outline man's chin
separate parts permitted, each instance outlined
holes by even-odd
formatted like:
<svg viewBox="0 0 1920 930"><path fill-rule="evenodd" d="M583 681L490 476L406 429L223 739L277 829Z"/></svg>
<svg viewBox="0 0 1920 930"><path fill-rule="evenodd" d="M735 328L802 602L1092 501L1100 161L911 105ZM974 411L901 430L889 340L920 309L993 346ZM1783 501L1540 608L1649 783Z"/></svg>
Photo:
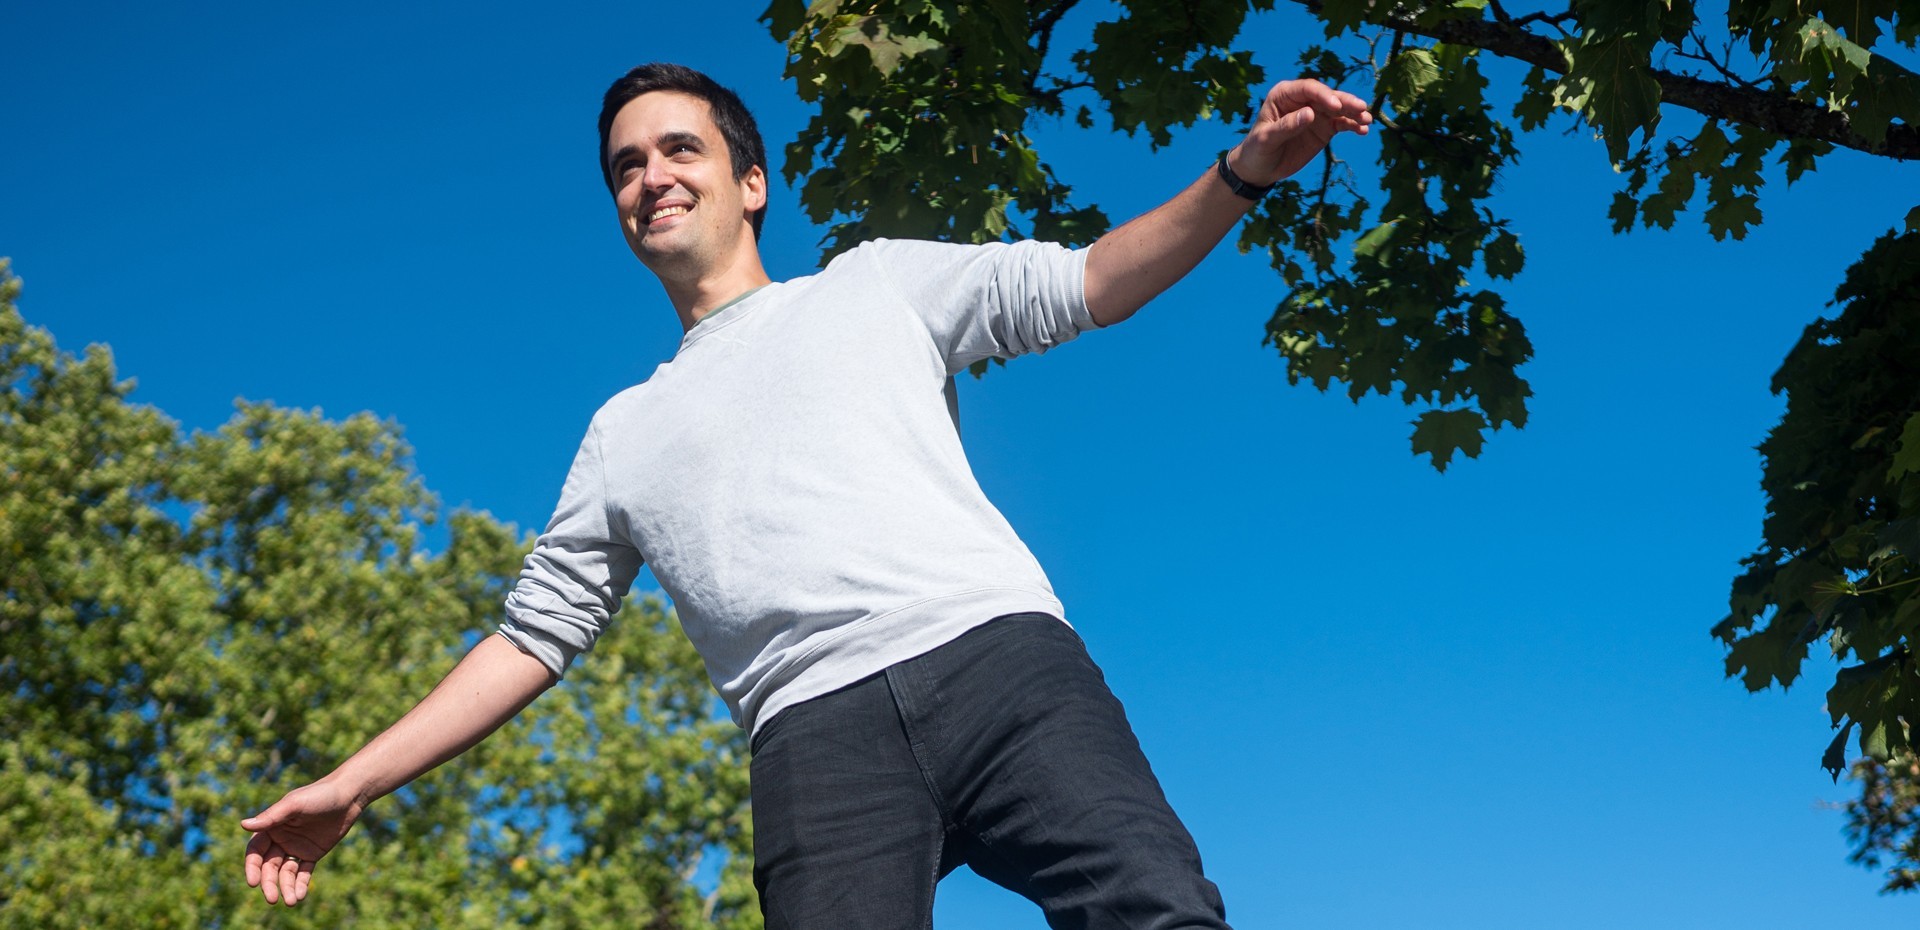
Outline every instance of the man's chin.
<svg viewBox="0 0 1920 930"><path fill-rule="evenodd" d="M698 263L698 255L694 250L682 247L677 243L649 237L630 243L631 250L641 263L658 275L665 276Z"/></svg>

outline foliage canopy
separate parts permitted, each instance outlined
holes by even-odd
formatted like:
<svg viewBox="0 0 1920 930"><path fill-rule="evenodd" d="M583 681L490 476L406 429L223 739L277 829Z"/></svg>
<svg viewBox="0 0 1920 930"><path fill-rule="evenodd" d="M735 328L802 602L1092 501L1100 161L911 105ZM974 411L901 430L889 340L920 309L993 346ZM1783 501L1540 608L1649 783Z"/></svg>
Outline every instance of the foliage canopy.
<svg viewBox="0 0 1920 930"><path fill-rule="evenodd" d="M1615 229L1671 225L1694 203L1713 236L1739 238L1762 217L1758 201L1770 155L1784 163L1789 184L1838 147L1902 160L1920 157L1920 78L1885 55L1892 46L1914 49L1920 22L1896 0L1812 4L1750 0L1731 4L1725 28L1708 23L1690 0L1575 0L1564 12L1512 15L1496 0L1408 3L1379 0L1295 0L1324 24L1326 42L1305 47L1291 70L1369 97L1380 120L1380 191L1362 193L1351 170L1330 150L1321 169L1284 182L1241 227L1240 248L1267 254L1286 290L1264 331L1294 383L1342 384L1351 398L1392 394L1425 408L1416 418L1412 447L1443 471L1456 453L1477 456L1489 430L1526 424L1529 384L1517 372L1534 350L1497 287L1526 266L1518 233L1491 203L1499 172L1520 155L1515 130L1589 126L1625 179L1609 217ZM1070 120L1087 129L1101 121L1158 149L1201 121L1245 122L1268 71L1236 43L1248 15L1273 9L1273 0L1129 0L1101 9L1083 48L1060 48L1055 37L1079 1L773 0L762 17L788 50L787 74L815 113L785 154L784 172L813 222L827 224L826 257L876 235L982 241L1027 236L1084 245L1109 227L1107 214L1081 198L1044 158L1031 133L1037 119ZM1528 65L1517 86L1495 89L1481 64L1491 54ZM1701 118L1666 135L1662 109L1679 107Z"/></svg>
<svg viewBox="0 0 1920 930"><path fill-rule="evenodd" d="M219 431L187 435L156 409L132 403L105 347L67 355L14 308L18 286L0 259L0 803L0 929L130 926L198 928L254 925L263 906L241 879L241 820L293 785L322 776L429 690L457 656L453 648L491 628L529 542L484 513L452 512L445 551L424 551L421 531L444 515L415 473L397 427L363 414L336 423L314 413L245 403ZM485 744L372 807L327 864L320 892L297 911L273 910L272 920L317 926L391 927L606 926L757 928L761 922L750 879L745 751L739 731L715 712L703 669L669 611L649 600L633 604L587 664Z"/></svg>
<svg viewBox="0 0 1920 930"><path fill-rule="evenodd" d="M1835 298L1842 312L1810 324L1773 379L1773 391L1787 396L1787 412L1759 448L1766 460L1762 484L1768 503L1762 546L1743 561L1744 571L1733 584L1729 615L1713 631L1728 646L1727 671L1755 690L1796 681L1814 643L1824 639L1841 667L1825 698L1836 733L1821 762L1836 777L1846 768L1849 738L1857 733L1862 796L1849 804L1850 833L1856 843L1855 860L1871 866L1889 862L1888 891L1920 888L1920 833L1915 832L1920 786L1912 781L1920 747L1920 676L1913 651L1920 638L1920 369L1912 361L1920 356L1920 231L1881 237L1849 271Z"/></svg>

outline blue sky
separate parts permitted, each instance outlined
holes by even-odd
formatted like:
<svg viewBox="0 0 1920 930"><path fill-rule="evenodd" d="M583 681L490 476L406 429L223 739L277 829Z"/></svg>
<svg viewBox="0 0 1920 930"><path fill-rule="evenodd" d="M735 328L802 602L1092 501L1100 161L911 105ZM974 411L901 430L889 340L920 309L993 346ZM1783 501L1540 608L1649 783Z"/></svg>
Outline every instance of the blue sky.
<svg viewBox="0 0 1920 930"><path fill-rule="evenodd" d="M1758 442L1782 409L1766 382L1803 325L1820 313L1850 260L1915 205L1917 170L1840 152L1798 185L1763 192L1767 222L1742 242L1714 243L1692 212L1674 231L1610 235L1605 208L1619 181L1592 140L1549 131L1529 136L1495 206L1514 219L1529 265L1504 292L1534 339L1532 422L1440 476L1407 451L1408 408L1291 388L1259 332L1282 291L1263 260L1226 249L1128 324L962 384L963 428L978 477L1040 559L1129 713L1239 927L1817 927L1915 916L1916 901L1876 897L1877 876L1846 864L1836 788L1815 764L1829 734L1820 701L1831 669L1817 656L1802 688L1751 696L1721 675L1721 648L1709 637L1738 561L1759 539ZM624 249L594 163L597 97L611 79L642 60L682 60L740 90L776 152L806 120L753 4L654 5L203 5L196 11L71 1L9 10L0 248L26 283L22 311L70 349L108 342L137 394L196 430L218 426L238 396L345 416L365 409L403 424L426 482L446 500L539 528L593 410L671 355L681 331L657 284ZM1061 174L1117 220L1144 211L1194 178L1233 133L1212 123L1158 154L1135 141L1058 126L1039 135ZM941 887L939 927L1043 927L1028 904L963 873ZM776 187L764 246L775 278L811 271L819 236ZM1276 78L1318 33L1286 10L1251 24L1247 43ZM1338 151L1364 167L1375 143L1356 139ZM1092 29L1093 7L1066 21L1077 37Z"/></svg>

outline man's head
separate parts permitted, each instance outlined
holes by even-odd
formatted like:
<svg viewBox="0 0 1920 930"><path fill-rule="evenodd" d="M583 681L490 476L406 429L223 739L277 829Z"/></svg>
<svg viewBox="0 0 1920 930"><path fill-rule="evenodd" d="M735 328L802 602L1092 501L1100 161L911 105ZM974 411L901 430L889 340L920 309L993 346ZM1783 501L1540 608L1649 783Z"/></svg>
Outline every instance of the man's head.
<svg viewBox="0 0 1920 930"><path fill-rule="evenodd" d="M635 68L613 83L605 94L598 122L600 167L610 192L617 195L619 190L610 148L610 133L618 114L630 103L648 93L669 92L690 96L705 103L712 125L717 128L729 155L734 180L742 180L757 166L766 175L765 147L753 117L737 95L700 72L677 64L649 63ZM750 216L753 235L757 240L764 221L764 204Z"/></svg>

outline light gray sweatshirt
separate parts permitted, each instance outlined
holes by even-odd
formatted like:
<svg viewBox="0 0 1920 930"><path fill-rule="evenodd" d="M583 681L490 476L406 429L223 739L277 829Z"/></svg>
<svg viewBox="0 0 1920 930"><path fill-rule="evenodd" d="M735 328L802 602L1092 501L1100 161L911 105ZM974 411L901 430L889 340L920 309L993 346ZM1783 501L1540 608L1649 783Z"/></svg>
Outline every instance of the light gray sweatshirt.
<svg viewBox="0 0 1920 930"><path fill-rule="evenodd" d="M736 723L752 731L783 708L822 695L944 644L996 616L1019 612L1065 613L1037 561L981 490L967 463L947 400L948 377L979 359L1044 351L1094 326L1082 291L1085 253L1039 242L974 246L878 239L843 254L818 274L766 286L704 318L686 334L673 359L599 409L570 469L557 508L507 601L501 633L558 674L594 643L645 561L664 588Z"/></svg>

